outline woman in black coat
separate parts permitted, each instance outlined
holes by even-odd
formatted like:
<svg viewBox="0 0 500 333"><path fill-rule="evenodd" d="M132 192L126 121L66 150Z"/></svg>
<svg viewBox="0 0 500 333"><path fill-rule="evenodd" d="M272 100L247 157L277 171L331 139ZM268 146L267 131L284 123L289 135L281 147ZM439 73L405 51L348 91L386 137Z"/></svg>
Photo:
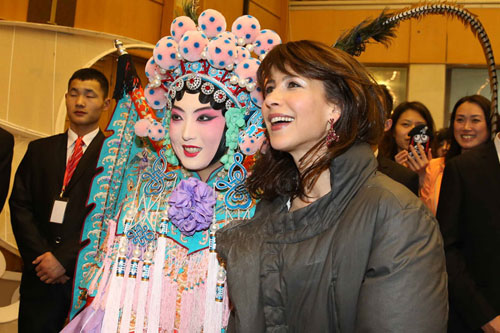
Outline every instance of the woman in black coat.
<svg viewBox="0 0 500 333"><path fill-rule="evenodd" d="M229 296L235 308L231 328L241 332L444 332L446 328L447 300L445 265L442 240L435 219L416 197L405 187L376 171L377 162L369 145L377 143L383 130L383 109L381 91L362 65L345 53L316 42L300 41L277 46L265 58L259 70L259 82L264 91L265 100L262 110L271 146L257 162L248 183L251 193L261 199L253 219L234 223L217 233L217 250L227 265L227 279Z"/></svg>

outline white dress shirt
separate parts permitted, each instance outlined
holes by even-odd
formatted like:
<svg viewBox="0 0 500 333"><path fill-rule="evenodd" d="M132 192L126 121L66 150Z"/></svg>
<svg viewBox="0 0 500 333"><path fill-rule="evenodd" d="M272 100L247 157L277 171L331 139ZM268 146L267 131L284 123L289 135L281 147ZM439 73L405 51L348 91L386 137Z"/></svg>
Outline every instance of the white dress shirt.
<svg viewBox="0 0 500 333"><path fill-rule="evenodd" d="M72 132L71 127L68 131L67 151L66 160L66 164L67 164L73 152L73 150L78 136L73 130ZM83 136L83 146L82 148L84 154L86 150L98 133L100 128L96 128L94 131L90 132Z"/></svg>

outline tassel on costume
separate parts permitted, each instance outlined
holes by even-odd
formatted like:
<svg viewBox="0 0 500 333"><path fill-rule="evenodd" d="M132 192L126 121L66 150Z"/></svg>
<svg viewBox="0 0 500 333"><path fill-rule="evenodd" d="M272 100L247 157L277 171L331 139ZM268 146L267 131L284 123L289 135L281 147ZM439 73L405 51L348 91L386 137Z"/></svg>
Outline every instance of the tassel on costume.
<svg viewBox="0 0 500 333"><path fill-rule="evenodd" d="M130 270L128 274L124 303L123 307L122 316L120 324L120 333L128 333L129 331L132 308L133 299L135 294L135 289L139 260L141 253L139 246L136 247L133 252L133 256L131 260L130 266Z"/></svg>
<svg viewBox="0 0 500 333"><path fill-rule="evenodd" d="M105 312L102 329L103 332L116 332L118 325L121 296L122 284L126 268L127 240L125 235L121 237L119 251L115 264L114 274L112 275L108 292L106 299Z"/></svg>
<svg viewBox="0 0 500 333"><path fill-rule="evenodd" d="M150 278L150 271L152 263L151 260L153 257L153 251L152 246L148 246L148 248L144 255L144 262L142 267L140 287L139 288L138 299L137 304L135 332L143 332L144 328L144 318L146 307L146 302L148 294L148 289Z"/></svg>
<svg viewBox="0 0 500 333"><path fill-rule="evenodd" d="M160 225L160 233L157 242L157 247L155 252L154 261L152 285L148 313L148 333L158 333L159 329L160 311L162 284L162 276L165 259L166 237L168 224L166 219L162 218Z"/></svg>

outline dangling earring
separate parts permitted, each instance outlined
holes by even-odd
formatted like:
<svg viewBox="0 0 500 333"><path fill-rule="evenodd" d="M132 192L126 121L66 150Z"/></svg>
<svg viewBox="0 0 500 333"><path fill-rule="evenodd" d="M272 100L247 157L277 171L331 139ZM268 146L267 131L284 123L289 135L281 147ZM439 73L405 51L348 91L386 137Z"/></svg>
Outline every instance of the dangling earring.
<svg viewBox="0 0 500 333"><path fill-rule="evenodd" d="M326 139L326 145L329 147L331 147L334 143L339 141L339 137L336 132L334 128L335 121L333 120L335 119L329 119L328 122L329 127Z"/></svg>

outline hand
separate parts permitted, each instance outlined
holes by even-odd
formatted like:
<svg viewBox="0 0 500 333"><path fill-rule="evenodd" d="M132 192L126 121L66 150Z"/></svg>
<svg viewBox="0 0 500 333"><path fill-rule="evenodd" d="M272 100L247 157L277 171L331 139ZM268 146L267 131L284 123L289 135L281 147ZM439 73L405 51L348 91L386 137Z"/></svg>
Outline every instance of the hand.
<svg viewBox="0 0 500 333"><path fill-rule="evenodd" d="M395 161L399 164L404 165L402 166L408 167L407 163L409 156L409 155L407 150L402 150L394 156Z"/></svg>
<svg viewBox="0 0 500 333"><path fill-rule="evenodd" d="M420 179L420 185L422 185L422 182L425 176L426 168L432 158L431 150L430 148L426 156L423 146L420 143L417 145L418 151L412 146L408 146L414 157L409 157L407 162L410 169L418 174Z"/></svg>
<svg viewBox="0 0 500 333"><path fill-rule="evenodd" d="M481 327L484 332L489 333L500 333L500 315L499 315L492 320Z"/></svg>
<svg viewBox="0 0 500 333"><path fill-rule="evenodd" d="M55 283L56 280L64 275L66 271L65 269L57 259L51 252L46 252L36 258L32 263L35 265L37 265L35 269L40 280L45 283L50 284Z"/></svg>
<svg viewBox="0 0 500 333"><path fill-rule="evenodd" d="M65 274L63 275L58 278L53 282L51 283L54 284L63 284L67 282L70 278L66 275Z"/></svg>

